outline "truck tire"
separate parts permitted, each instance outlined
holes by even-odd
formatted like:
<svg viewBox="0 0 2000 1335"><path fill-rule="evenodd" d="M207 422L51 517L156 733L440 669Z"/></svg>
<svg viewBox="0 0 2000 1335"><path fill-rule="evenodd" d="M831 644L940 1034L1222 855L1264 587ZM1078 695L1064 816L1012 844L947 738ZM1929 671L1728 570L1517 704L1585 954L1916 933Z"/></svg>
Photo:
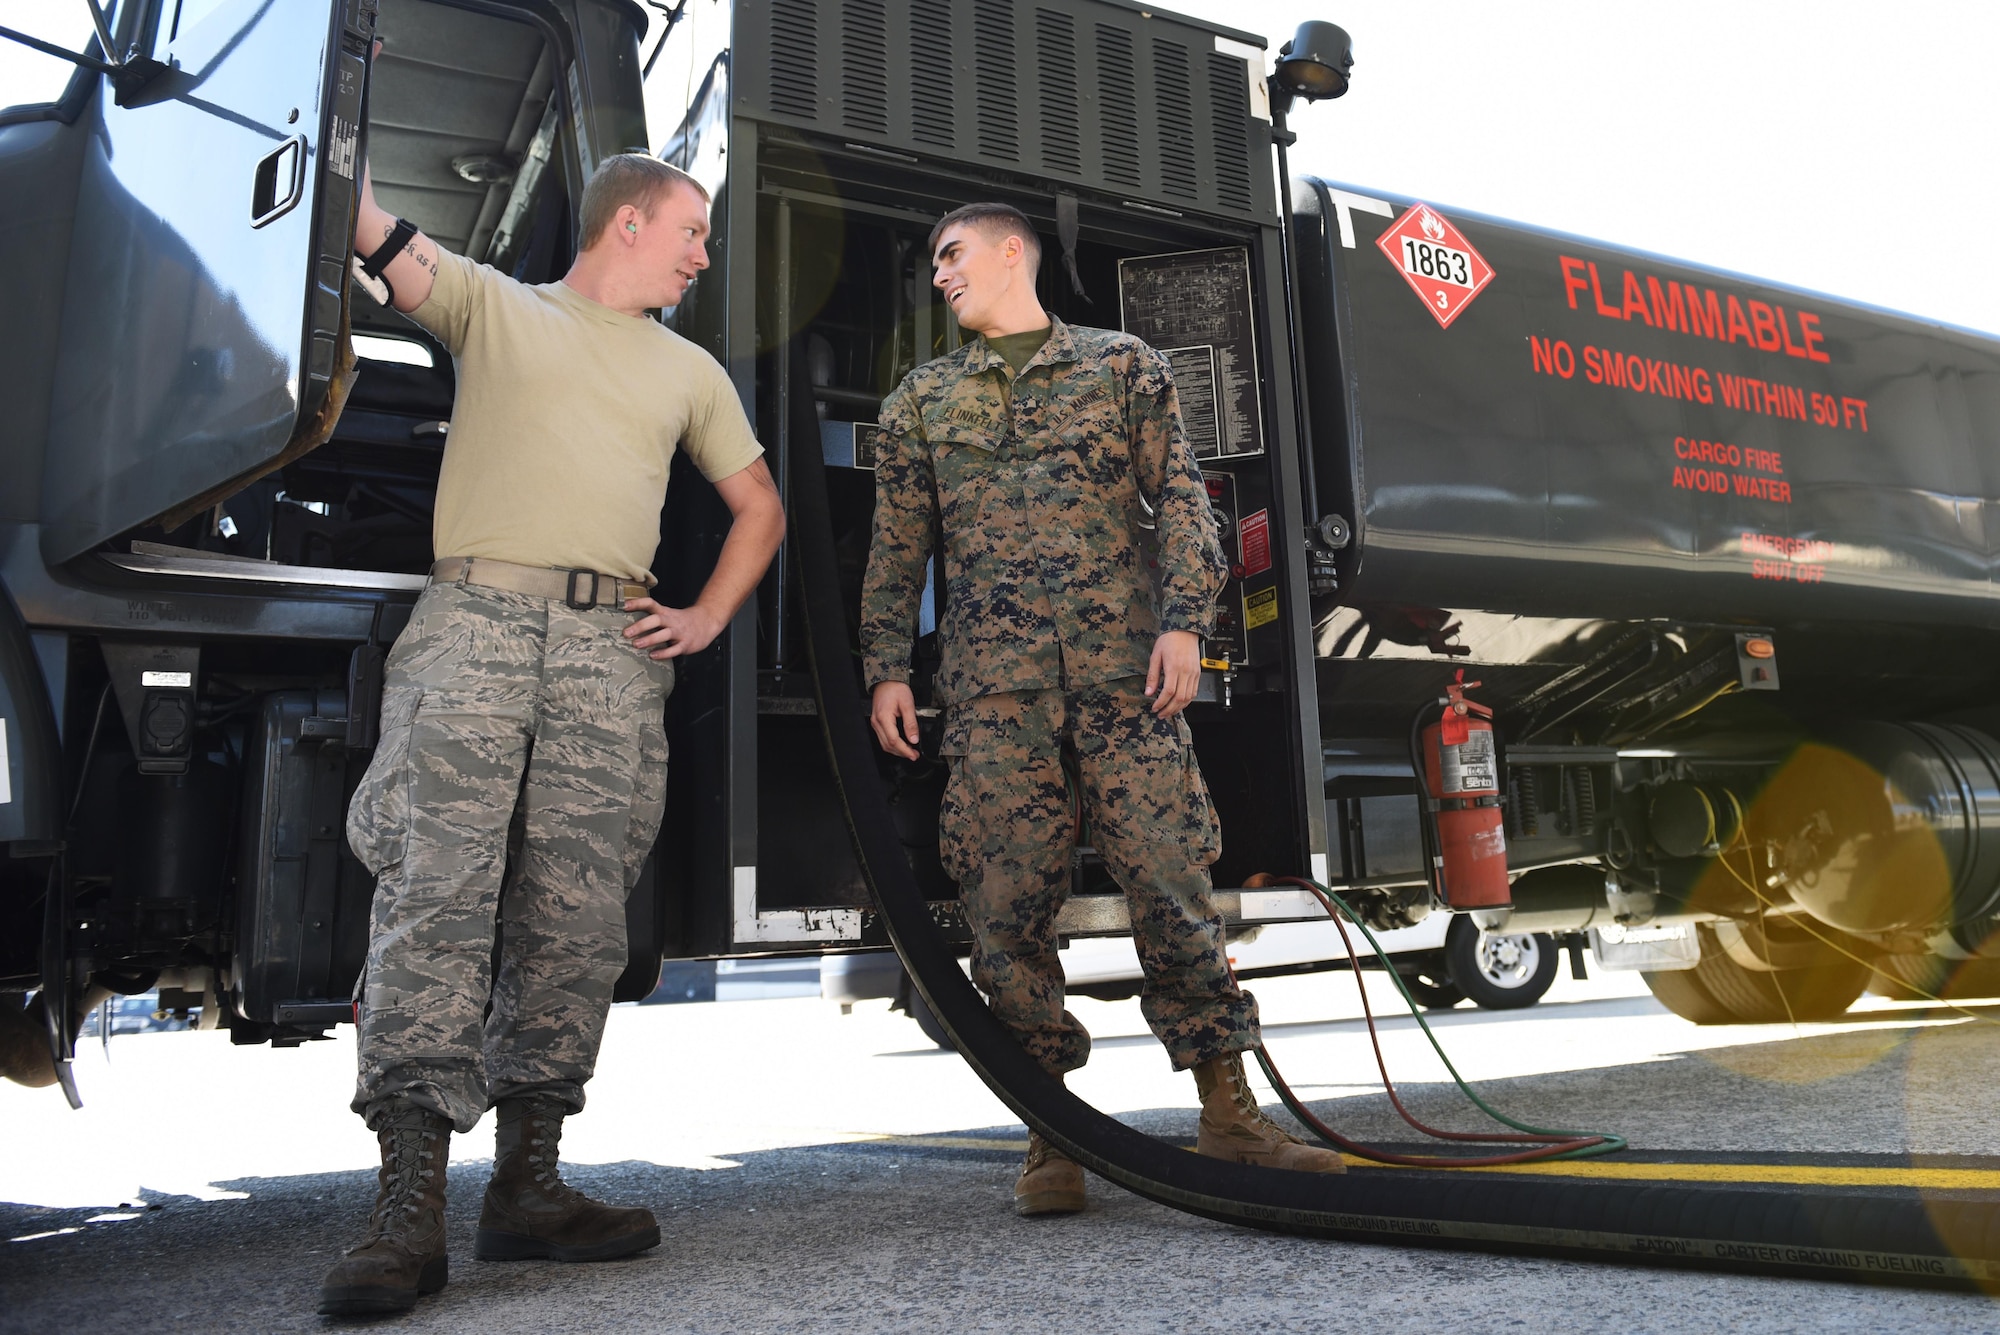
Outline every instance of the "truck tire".
<svg viewBox="0 0 2000 1335"><path fill-rule="evenodd" d="M1927 989L1938 995L1951 1000L1989 998L2000 996L2000 961L1977 959L1959 963L1951 970L1943 990L1933 988Z"/></svg>
<svg viewBox="0 0 2000 1335"><path fill-rule="evenodd" d="M1886 955L1876 961L1877 968L1894 977L1870 974L1867 990L1894 1000L1919 1001L1935 997L1958 1000L2000 996L2000 961L1979 959L1953 962L1936 955Z"/></svg>
<svg viewBox="0 0 2000 1335"><path fill-rule="evenodd" d="M1452 984L1483 1009L1518 1009L1534 1005L1550 989L1557 970L1559 953L1551 936L1544 933L1522 934L1490 934L1482 932L1467 915L1456 915L1448 928L1444 953Z"/></svg>
<svg viewBox="0 0 2000 1335"><path fill-rule="evenodd" d="M1435 1010L1451 1009L1467 998L1465 992L1454 983L1443 952L1428 952L1414 968L1404 963L1398 969L1403 984L1412 998L1426 1009Z"/></svg>
<svg viewBox="0 0 2000 1335"><path fill-rule="evenodd" d="M1694 970L1641 974L1656 997L1677 1014L1697 1024L1806 1022L1831 1020L1843 1014L1862 993L1874 975L1868 966L1822 944L1797 941L1787 943L1792 950L1801 950L1813 958L1807 965L1770 972L1749 969L1732 960L1709 924L1696 926L1702 959Z"/></svg>
<svg viewBox="0 0 2000 1335"><path fill-rule="evenodd" d="M1654 996L1674 1014L1697 1025L1715 1025L1733 1023L1735 1017L1702 987L1693 970L1641 972L1641 977Z"/></svg>
<svg viewBox="0 0 2000 1335"><path fill-rule="evenodd" d="M1868 985L1869 991L1892 1000L1907 1001L1926 1000L1925 993L1941 997L1952 978L1950 963L1938 955L1886 955L1875 961L1882 973L1871 975Z"/></svg>

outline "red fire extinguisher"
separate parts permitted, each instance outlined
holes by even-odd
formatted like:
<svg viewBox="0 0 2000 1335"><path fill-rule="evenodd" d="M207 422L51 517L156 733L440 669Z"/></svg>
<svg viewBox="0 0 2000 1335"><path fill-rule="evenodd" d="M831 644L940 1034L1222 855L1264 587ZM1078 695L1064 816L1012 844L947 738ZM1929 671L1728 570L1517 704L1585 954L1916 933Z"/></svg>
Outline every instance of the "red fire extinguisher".
<svg viewBox="0 0 2000 1335"><path fill-rule="evenodd" d="M1480 682L1465 683L1462 668L1446 690L1441 718L1421 732L1421 749L1429 806L1434 814L1435 862L1444 901L1453 910L1505 907L1511 904L1499 787L1498 760L1490 709L1465 698L1465 691L1478 687Z"/></svg>

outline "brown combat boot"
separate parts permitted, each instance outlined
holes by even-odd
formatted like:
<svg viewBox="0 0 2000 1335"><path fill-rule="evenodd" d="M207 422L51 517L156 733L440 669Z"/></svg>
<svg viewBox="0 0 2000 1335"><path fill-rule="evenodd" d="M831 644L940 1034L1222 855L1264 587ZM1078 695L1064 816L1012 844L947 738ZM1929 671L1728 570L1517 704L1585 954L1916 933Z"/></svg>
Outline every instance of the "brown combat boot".
<svg viewBox="0 0 2000 1335"><path fill-rule="evenodd" d="M1261 1110L1247 1085L1241 1054L1231 1053L1197 1065L1193 1070L1202 1104L1196 1148L1198 1153L1236 1163L1322 1173L1342 1173L1347 1168L1343 1159L1333 1150L1306 1144L1271 1121Z"/></svg>
<svg viewBox="0 0 2000 1335"><path fill-rule="evenodd" d="M1016 1212L1020 1217L1079 1213L1086 1208L1085 1184L1082 1168L1036 1132L1031 1131L1028 1151L1014 1190Z"/></svg>
<svg viewBox="0 0 2000 1335"><path fill-rule="evenodd" d="M370 1219L368 1236L331 1269L322 1285L319 1313L326 1315L361 1316L392 1314L413 1308L419 1296L437 1292L447 1285L448 1267L444 1221L446 1162L451 1120L427 1109L405 1104L387 1116L377 1130L382 1159L376 1207Z"/></svg>
<svg viewBox="0 0 2000 1335"><path fill-rule="evenodd" d="M496 1163L487 1189L475 1241L475 1258L485 1260L555 1259L565 1261L598 1261L624 1257L658 1245L662 1237L655 1217L647 1209L607 1206L566 1185L558 1173L558 1147L565 1110L562 1103L544 1096L503 1099L497 1106Z"/></svg>

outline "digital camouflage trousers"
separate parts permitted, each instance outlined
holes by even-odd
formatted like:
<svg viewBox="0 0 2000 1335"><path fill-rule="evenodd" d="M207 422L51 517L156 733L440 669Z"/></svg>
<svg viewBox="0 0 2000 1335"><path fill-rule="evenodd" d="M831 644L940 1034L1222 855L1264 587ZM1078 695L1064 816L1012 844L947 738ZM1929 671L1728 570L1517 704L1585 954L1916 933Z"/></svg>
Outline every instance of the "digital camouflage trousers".
<svg viewBox="0 0 2000 1335"><path fill-rule="evenodd" d="M951 708L941 748L951 772L939 819L944 866L957 880L975 943L971 974L995 1013L1048 1072L1059 1074L1085 1065L1089 1034L1067 1009L1054 918L1068 895L1078 826L1065 758L1074 766L1081 815L1092 844L1126 897L1144 979L1141 1010L1178 1070L1259 1044L1256 1000L1237 985L1226 959L1221 920L1212 903L1208 866L1220 853L1218 829L1184 720L1156 718L1137 677L1071 690L1051 689L982 695Z"/></svg>
<svg viewBox="0 0 2000 1335"><path fill-rule="evenodd" d="M374 1124L391 1099L403 1098L449 1117L462 1133L499 1099L532 1091L552 1094L577 1111L594 1066L614 985L627 963L625 901L660 828L668 762L662 708L673 681L671 663L653 661L620 634L632 617L618 608L571 609L562 602L480 587L438 583L425 590L387 660L380 743L348 810L347 835L355 854L377 877L365 970L359 985L359 1074L353 1108Z"/></svg>

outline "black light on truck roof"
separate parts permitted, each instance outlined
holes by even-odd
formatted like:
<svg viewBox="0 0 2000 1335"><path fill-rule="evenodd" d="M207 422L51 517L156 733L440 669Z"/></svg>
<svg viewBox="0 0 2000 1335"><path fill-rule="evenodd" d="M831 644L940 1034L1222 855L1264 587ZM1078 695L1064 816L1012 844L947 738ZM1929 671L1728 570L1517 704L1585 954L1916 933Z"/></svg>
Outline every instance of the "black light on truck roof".
<svg viewBox="0 0 2000 1335"><path fill-rule="evenodd" d="M1353 61L1350 35L1337 25L1322 21L1307 21L1300 24L1293 38L1281 47L1274 74L1280 85L1295 96L1310 101L1341 97L1347 90Z"/></svg>

